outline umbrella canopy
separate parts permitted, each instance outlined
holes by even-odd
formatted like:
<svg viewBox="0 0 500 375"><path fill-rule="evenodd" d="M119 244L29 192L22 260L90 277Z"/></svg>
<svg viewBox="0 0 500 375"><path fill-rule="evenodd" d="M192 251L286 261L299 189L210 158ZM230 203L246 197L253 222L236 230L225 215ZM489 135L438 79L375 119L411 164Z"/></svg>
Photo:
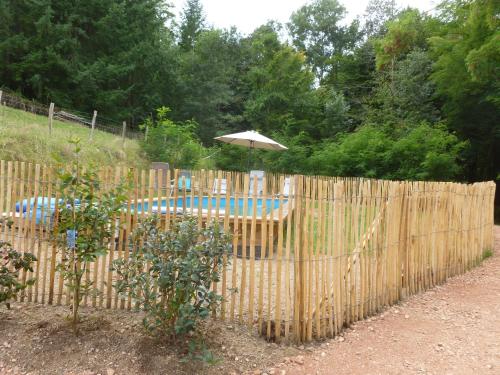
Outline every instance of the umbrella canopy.
<svg viewBox="0 0 500 375"><path fill-rule="evenodd" d="M254 148L279 151L288 149L286 147L271 139L262 135L255 131L247 131L243 132L237 133L216 137L214 139L231 144L238 145L250 148Z"/></svg>

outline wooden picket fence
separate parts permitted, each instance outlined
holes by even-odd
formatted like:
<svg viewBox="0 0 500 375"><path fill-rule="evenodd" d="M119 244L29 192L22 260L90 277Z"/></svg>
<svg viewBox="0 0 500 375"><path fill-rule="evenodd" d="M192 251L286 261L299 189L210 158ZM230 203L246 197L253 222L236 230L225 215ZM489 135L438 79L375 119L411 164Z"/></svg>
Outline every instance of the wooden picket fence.
<svg viewBox="0 0 500 375"><path fill-rule="evenodd" d="M224 262L221 281L212 287L225 298L215 318L247 324L269 339L303 342L335 335L355 321L377 313L383 307L444 282L449 277L466 271L481 262L484 250L493 248L493 208L495 184L491 182L469 184L426 182L404 182L351 178L292 176L266 174L261 180L242 173L215 171L191 171L186 180L179 171L151 170L134 170L118 167L100 170L101 185L108 189L115 186L123 176L131 173L133 182L128 201L115 223L116 240L109 243L109 252L89 269L86 278L94 283L100 293L85 297L83 304L99 308L132 309L133 302L118 295L113 287L114 273L109 269L114 259L129 257L128 236L142 218L160 211L165 231L177 219L188 215L196 217L200 226L215 218L233 235L233 252ZM38 208L26 203L25 213L21 203L45 197L58 199L56 173L50 166L11 161L0 161L0 212L15 223L9 228L4 224L0 229L0 239L11 242L17 249L34 253L38 259L32 275L22 274L23 278L35 276L37 282L20 297L21 301L49 304L70 304L72 297L55 267L62 256L51 236L51 230L58 222L46 204ZM36 220L36 216L48 219Z"/></svg>

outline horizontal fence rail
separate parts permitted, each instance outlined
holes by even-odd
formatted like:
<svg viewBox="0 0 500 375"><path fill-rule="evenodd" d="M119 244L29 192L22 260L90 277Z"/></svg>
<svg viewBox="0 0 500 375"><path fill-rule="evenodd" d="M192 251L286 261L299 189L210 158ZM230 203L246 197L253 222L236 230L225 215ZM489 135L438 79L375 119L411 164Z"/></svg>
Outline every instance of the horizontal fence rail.
<svg viewBox="0 0 500 375"><path fill-rule="evenodd" d="M132 301L117 294L112 284L116 276L110 267L114 259L130 257L129 236L140 220L154 213L162 215L161 224L166 231L174 220L187 216L196 217L200 228L212 220L218 220L232 236L232 254L224 260L221 281L213 285L213 290L223 295L225 301L216 313L217 318L249 325L270 340L305 341L334 336L351 323L376 313L383 307L444 282L448 277L462 273L479 263L485 250L493 248L493 205L495 184L491 182L469 184L430 182L400 182L353 178L291 176L268 174L258 177L242 173L215 171L130 170L119 167L102 169L99 174L102 187L113 188L125 175L131 175L133 182L127 202L115 223L116 238L108 243L109 253L92 265L85 276L100 292L84 298L83 304L100 308L132 309ZM0 213L14 224L0 226L0 239L11 242L16 249L34 253L38 259L33 273L22 277L36 277L36 283L24 292L20 300L48 304L70 304L72 297L56 269L61 253L50 234L56 220L49 206L35 207L21 203L58 197L55 171L49 166L11 161L0 161Z"/></svg>

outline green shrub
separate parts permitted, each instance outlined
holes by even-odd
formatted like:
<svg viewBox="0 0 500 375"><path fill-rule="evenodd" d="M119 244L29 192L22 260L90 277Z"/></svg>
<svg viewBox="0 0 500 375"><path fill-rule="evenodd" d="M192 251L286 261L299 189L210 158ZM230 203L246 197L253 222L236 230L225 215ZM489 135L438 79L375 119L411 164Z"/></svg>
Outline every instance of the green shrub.
<svg viewBox="0 0 500 375"><path fill-rule="evenodd" d="M150 332L173 338L193 332L196 328L199 321L208 317L211 311L219 306L223 298L212 290L212 283L220 281L220 273L223 260L230 250L230 236L224 233L217 222L212 222L205 228L199 229L195 219L190 218L174 223L169 231L159 229L160 220L158 216L152 216L140 224L131 236L131 245L135 250L128 260L120 259L113 263L118 276L115 286L120 293L130 296L138 303L138 307L145 311L146 315L143 321L144 327Z"/></svg>
<svg viewBox="0 0 500 375"><path fill-rule="evenodd" d="M151 161L155 161L168 162L172 168L183 168L190 169L196 167L204 155L206 151L200 142L195 133L197 125L194 121L188 121L181 123L177 123L169 119L168 116L170 109L166 107L162 107L157 110L157 121L147 120L141 127L147 130L147 138L141 141L141 146Z"/></svg>
<svg viewBox="0 0 500 375"><path fill-rule="evenodd" d="M33 264L36 260L36 257L30 253L25 253L23 254L13 249L10 243L2 241L0 241L0 303L5 303L8 309L10 306L10 301L15 299L18 293L27 287L34 284L35 280L34 278L23 282L19 280L19 274L20 270L33 272Z"/></svg>
<svg viewBox="0 0 500 375"><path fill-rule="evenodd" d="M78 314L79 306L83 296L96 292L91 280L84 280L83 276L97 259L108 252L108 241L114 238L113 226L116 215L120 212L126 199L125 185L122 181L116 189L103 190L97 172L91 167L83 167L78 160L79 150L79 140L74 140L76 155L74 162L67 168L61 169L58 173L57 187L61 203L58 208L58 223L55 227L53 234L63 252L63 257L57 267L72 294L72 319L75 332L77 332Z"/></svg>
<svg viewBox="0 0 500 375"><path fill-rule="evenodd" d="M453 134L449 133L442 124L429 125L425 121L421 123L403 131L396 137L392 136L393 131L387 128L368 125L360 127L356 132L337 136L336 142L325 142L324 147L316 150L309 160L311 172L321 174L336 176L349 176L405 180L433 180L446 181L451 180L461 172L460 157L463 150L467 148L467 143L461 141Z"/></svg>

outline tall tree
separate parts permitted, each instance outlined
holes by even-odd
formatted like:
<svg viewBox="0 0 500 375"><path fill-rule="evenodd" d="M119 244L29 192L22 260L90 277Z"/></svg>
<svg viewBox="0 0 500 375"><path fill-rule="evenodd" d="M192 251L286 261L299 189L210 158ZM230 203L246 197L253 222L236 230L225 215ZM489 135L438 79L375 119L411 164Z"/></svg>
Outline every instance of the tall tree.
<svg viewBox="0 0 500 375"><path fill-rule="evenodd" d="M164 26L172 17L168 7L160 0L140 0L132 2L124 0L112 0L105 3L104 7L95 2L97 9L89 9L87 4L78 2L77 14L81 14L82 18L78 20L79 28L86 30L81 39L80 55L76 65L75 80L76 89L74 102L77 107L91 110L90 106L101 110L103 114L122 119L127 119L135 125L152 111L165 103L169 105L176 90L176 73L177 60L172 32ZM91 15L102 14L102 16L94 20Z"/></svg>
<svg viewBox="0 0 500 375"><path fill-rule="evenodd" d="M61 1L59 5L49 0L43 0L35 2L23 0L5 0L0 2L0 83L30 98L36 98L45 102L51 100L55 101L59 104L68 105L71 101L69 94L73 86L73 66L71 61L74 61L79 45L78 37L79 31L75 32L72 19L72 8L68 1ZM59 6L70 8L67 15L59 14Z"/></svg>
<svg viewBox="0 0 500 375"><path fill-rule="evenodd" d="M367 104L377 83L375 79L376 75L375 62L375 52L371 40L366 40L354 49L352 53L344 55L339 62L338 74L334 77L329 76L324 79L323 85L333 88L337 92L342 93L350 110L346 113L347 119L347 128L344 130L352 130L364 122L366 116Z"/></svg>
<svg viewBox="0 0 500 375"><path fill-rule="evenodd" d="M173 17L163 0L139 0L131 2L127 0L95 0L84 2L67 0L53 1L5 0L0 3L0 56L2 63L0 67L0 79L2 83L26 96L45 102L54 101L57 105L90 112L95 109L106 116L134 123L151 110L172 98L168 95L175 92L173 72L175 65L175 55L172 50L173 36L165 25Z"/></svg>
<svg viewBox="0 0 500 375"><path fill-rule="evenodd" d="M194 120L199 124L198 133L204 144L211 144L215 135L222 129L226 129L228 124L232 124L234 120L230 109L234 98L232 84L240 58L238 54L239 50L239 38L230 31L212 30L207 30L198 35L198 40L191 51L183 53L181 57L181 66L179 74L178 96L174 112L176 119L183 120Z"/></svg>
<svg viewBox="0 0 500 375"><path fill-rule="evenodd" d="M429 18L427 18L416 9L409 8L399 14L397 18L386 23L387 31L381 38L375 40L376 62L378 69L388 68L392 70L397 60L403 57L415 47L426 48L426 40L432 33L432 28L430 27Z"/></svg>
<svg viewBox="0 0 500 375"><path fill-rule="evenodd" d="M192 50L198 37L205 28L205 18L202 5L199 0L187 0L181 16L182 22L180 28L180 39L179 44L184 51Z"/></svg>
<svg viewBox="0 0 500 375"><path fill-rule="evenodd" d="M293 45L301 51L305 51L308 63L312 65L314 73L319 80L323 79L327 73L335 74L338 63L338 58L343 55L346 51L351 50L359 40L361 35L359 31L359 21L356 20L347 26L343 26L341 22L344 18L346 14L345 8L336 0L316 0L309 4L305 5L291 15L290 21L287 25L290 33L292 37Z"/></svg>
<svg viewBox="0 0 500 375"><path fill-rule="evenodd" d="M248 40L251 52L250 67L245 78L246 83L249 89L249 95L245 105L244 114L254 129L266 129L266 131L279 131L291 134L296 134L310 125L307 118L312 109L312 88L314 77L312 73L304 66L305 58L304 54L296 51L291 47L280 42L278 34L272 23L258 28Z"/></svg>
<svg viewBox="0 0 500 375"><path fill-rule="evenodd" d="M370 98L370 107L365 116L365 121L374 124L385 124L400 128L406 128L415 126L423 121L433 123L440 120L440 114L438 104L435 99L435 85L430 79L433 62L427 52L417 48L413 50L402 60L395 63L394 71L383 70L378 73L375 81L376 85Z"/></svg>
<svg viewBox="0 0 500 375"><path fill-rule="evenodd" d="M499 173L500 157L500 123L498 114L500 109L500 85L498 77L500 62L500 35L498 14L500 13L500 2L493 0L478 0L471 2L458 1L446 4L440 17L446 24L444 36L436 36L430 39L436 61L432 78L437 87L437 91L444 103L443 110L450 128L458 133L461 137L470 141L471 145L466 164L466 176L467 180L495 179Z"/></svg>
<svg viewBox="0 0 500 375"><path fill-rule="evenodd" d="M366 8L363 18L364 22L363 29L365 36L370 37L383 35L387 30L386 26L387 22L394 19L397 15L399 11L395 0L370 0Z"/></svg>

